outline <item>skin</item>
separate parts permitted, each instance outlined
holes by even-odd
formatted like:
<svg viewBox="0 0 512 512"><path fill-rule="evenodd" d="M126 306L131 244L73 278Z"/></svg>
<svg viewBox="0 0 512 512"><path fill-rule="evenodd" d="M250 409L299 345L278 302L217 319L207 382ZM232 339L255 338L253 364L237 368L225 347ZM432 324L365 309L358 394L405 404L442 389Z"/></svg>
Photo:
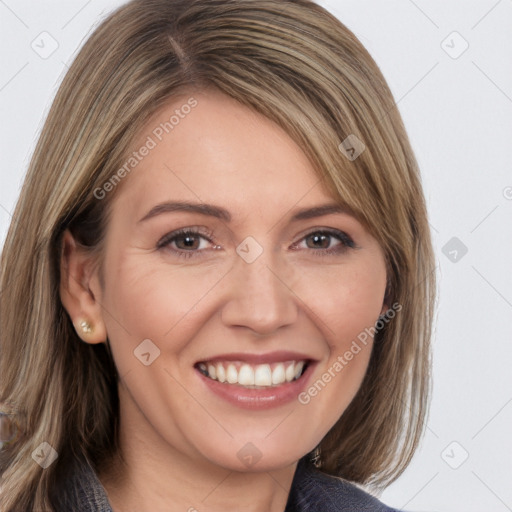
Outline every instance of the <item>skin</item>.
<svg viewBox="0 0 512 512"><path fill-rule="evenodd" d="M199 361L230 352L266 353L280 349L303 352L317 361L310 383L320 378L348 349L359 333L374 324L385 309L386 266L380 245L353 216L342 212L291 222L291 216L299 210L335 202L319 180L306 156L284 131L269 120L216 91L208 90L193 94L198 103L121 183L114 199L104 249L104 288L100 284L98 269L87 254L79 250L69 232L65 234L62 262L61 300L76 326L84 317L94 325L91 335L79 332L86 343L103 343L108 337L120 378L121 448L127 466L114 461L99 474L115 512L170 510L283 512L298 459L315 448L355 396L368 366L372 340L305 406L296 400L267 410L253 411L239 408L208 391L193 365ZM232 217L230 222L195 212L167 212L139 222L156 204L171 200L209 203L227 209ZM154 115L133 145L134 150L141 147L158 124L168 119L190 97L175 98ZM180 237L163 248L156 248L164 235L185 227L200 228L214 243L199 237L191 250ZM263 248L263 253L250 265L236 253L237 246L249 235ZM159 348L161 354L147 367L134 354L134 350L147 338ZM353 240L355 247L349 247L332 235L321 242L310 235L322 229L341 230ZM249 467L236 453L251 442L262 456ZM178 252L195 252L192 258L179 257Z"/></svg>

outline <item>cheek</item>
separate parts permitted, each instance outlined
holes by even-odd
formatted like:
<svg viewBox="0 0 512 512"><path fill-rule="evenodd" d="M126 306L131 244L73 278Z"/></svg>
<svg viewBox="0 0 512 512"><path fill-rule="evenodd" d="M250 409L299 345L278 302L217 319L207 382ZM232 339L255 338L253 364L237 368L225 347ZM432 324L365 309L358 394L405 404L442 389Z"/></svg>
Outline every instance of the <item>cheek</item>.
<svg viewBox="0 0 512 512"><path fill-rule="evenodd" d="M340 281L340 286L331 285L330 295L332 300L325 314L325 323L329 328L325 335L330 348L330 356L328 366L332 368L336 374L343 375L343 385L347 387L347 393L352 387L352 395L356 392L367 368L373 344L374 326L381 312L385 290L385 274L380 274L376 272L355 270Z"/></svg>
<svg viewBox="0 0 512 512"><path fill-rule="evenodd" d="M382 309L386 283L385 266L374 262L373 266L362 265L357 268L341 268L331 273L329 279L320 274L303 278L303 293L305 297L308 289L307 300L310 310L311 316L316 318L316 324L322 333L329 350L318 366L305 392L299 397L299 401L311 414L322 418L317 427L317 435L319 441L335 423L347 408L359 389L367 369L373 345L373 329ZM316 283L314 290L306 285Z"/></svg>
<svg viewBox="0 0 512 512"><path fill-rule="evenodd" d="M382 310L386 284L386 276L384 263L378 260L333 268L332 272L312 272L304 275L301 279L300 293L311 312L311 316L317 318L316 323L323 333L330 347L332 352L344 351L347 343L350 347L350 341L357 338L359 334L375 324Z"/></svg>
<svg viewBox="0 0 512 512"><path fill-rule="evenodd" d="M120 258L106 279L106 293L104 299L105 320L112 348L116 356L116 361L125 366L133 363L133 352L143 340L149 339L163 352L170 349L172 353L178 354L193 336L198 327L206 320L209 313L202 307L204 299L215 287L225 272L219 268L202 269L190 267L185 270L156 262L149 258L140 257Z"/></svg>

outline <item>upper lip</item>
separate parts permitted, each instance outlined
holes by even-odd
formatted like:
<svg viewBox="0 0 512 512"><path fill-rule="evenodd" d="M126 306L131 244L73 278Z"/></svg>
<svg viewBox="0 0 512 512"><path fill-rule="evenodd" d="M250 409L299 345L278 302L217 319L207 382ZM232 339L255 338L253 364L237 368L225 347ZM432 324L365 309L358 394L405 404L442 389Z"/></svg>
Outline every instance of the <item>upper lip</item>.
<svg viewBox="0 0 512 512"><path fill-rule="evenodd" d="M305 354L289 351L276 351L260 354L247 353L243 352L217 355L203 359L197 362L241 361L253 364L260 364L292 361L311 361L315 359Z"/></svg>

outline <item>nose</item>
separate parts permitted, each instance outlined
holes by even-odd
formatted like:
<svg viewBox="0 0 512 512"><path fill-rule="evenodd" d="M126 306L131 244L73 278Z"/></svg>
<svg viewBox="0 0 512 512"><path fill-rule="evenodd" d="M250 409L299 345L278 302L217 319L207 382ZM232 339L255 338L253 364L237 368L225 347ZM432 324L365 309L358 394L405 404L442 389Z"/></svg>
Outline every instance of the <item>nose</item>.
<svg viewBox="0 0 512 512"><path fill-rule="evenodd" d="M296 297L292 290L287 285L287 276L290 272L283 269L279 270L276 264L262 254L255 262L247 263L240 257L235 263L230 273L229 297L222 310L222 319L225 325L230 326L246 327L261 335L267 335L272 334L280 328L293 324L297 320L298 312Z"/></svg>

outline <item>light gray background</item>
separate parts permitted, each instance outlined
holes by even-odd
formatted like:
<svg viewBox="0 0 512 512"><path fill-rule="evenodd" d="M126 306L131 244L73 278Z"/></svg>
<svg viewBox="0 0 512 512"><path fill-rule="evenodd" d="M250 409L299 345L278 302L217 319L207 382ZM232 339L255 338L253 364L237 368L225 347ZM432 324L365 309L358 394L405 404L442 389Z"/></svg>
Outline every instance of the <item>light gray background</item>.
<svg viewBox="0 0 512 512"><path fill-rule="evenodd" d="M381 495L381 499L392 506L414 512L512 512L512 162L512 0L447 1L437 0L333 0L320 2L353 30L377 61L387 79L402 114L421 167L437 255L440 295L434 344L434 390L430 417L422 446L404 475ZM12 211L42 122L60 81L81 42L106 13L123 2L111 0L36 1L22 0L0 0L1 65L0 70L1 153L0 170L0 245L4 239ZM59 47L48 56L54 44Z"/></svg>

